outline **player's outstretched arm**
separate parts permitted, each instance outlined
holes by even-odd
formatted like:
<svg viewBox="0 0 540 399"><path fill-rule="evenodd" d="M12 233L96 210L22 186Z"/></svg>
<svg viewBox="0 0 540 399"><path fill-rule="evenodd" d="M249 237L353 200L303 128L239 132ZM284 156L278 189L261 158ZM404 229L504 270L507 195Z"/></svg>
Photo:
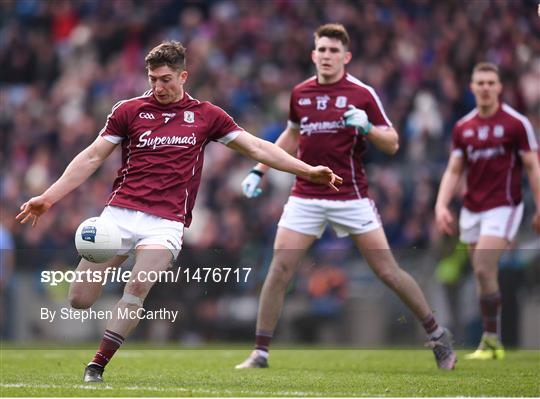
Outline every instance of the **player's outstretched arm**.
<svg viewBox="0 0 540 399"><path fill-rule="evenodd" d="M89 176L93 174L104 161L112 152L116 145L106 140L99 136L93 143L75 157L70 163L60 178L54 183L42 194L32 198L20 206L21 211L15 218L22 224L32 220L32 226L35 226L39 217L46 212L54 204L85 181Z"/></svg>
<svg viewBox="0 0 540 399"><path fill-rule="evenodd" d="M527 173L529 182L535 203L536 207L536 211L533 217L533 221L532 222L533 228L537 234L540 234L540 167L539 156L536 151L530 151L524 152L521 156L525 169Z"/></svg>
<svg viewBox="0 0 540 399"><path fill-rule="evenodd" d="M457 186L464 171L464 162L462 156L451 155L448 165L443 175L440 185L435 208L435 216L437 229L441 232L450 235L455 234L456 230L454 219L454 217L448 207Z"/></svg>
<svg viewBox="0 0 540 399"><path fill-rule="evenodd" d="M327 185L336 191L339 191L336 186L342 183L342 178L334 174L330 168L323 166L311 166L287 153L285 150L274 144L256 137L246 132L241 132L233 141L229 142L228 147L237 151L244 155L278 170L295 174L315 183Z"/></svg>
<svg viewBox="0 0 540 399"><path fill-rule="evenodd" d="M249 173L244 179L241 184L243 194L249 198L254 198L259 196L262 192L262 190L259 186L263 176L270 168L269 166L259 162ZM275 144L286 151L288 153L294 156L297 153L299 129L294 129L288 126L281 134L276 141Z"/></svg>
<svg viewBox="0 0 540 399"><path fill-rule="evenodd" d="M297 151L298 143L299 129L295 129L287 127L280 135L276 141L275 144L281 148L289 154L295 156ZM265 174L270 168L267 164L259 163L253 168Z"/></svg>

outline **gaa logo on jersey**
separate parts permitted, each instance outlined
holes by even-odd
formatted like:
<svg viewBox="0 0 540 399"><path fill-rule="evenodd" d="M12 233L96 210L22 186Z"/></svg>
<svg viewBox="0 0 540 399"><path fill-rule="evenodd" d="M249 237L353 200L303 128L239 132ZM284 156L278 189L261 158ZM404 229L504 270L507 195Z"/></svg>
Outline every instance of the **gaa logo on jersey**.
<svg viewBox="0 0 540 399"><path fill-rule="evenodd" d="M464 138L473 137L474 135L474 131L472 129L468 129L464 131L463 136Z"/></svg>
<svg viewBox="0 0 540 399"><path fill-rule="evenodd" d="M97 230L95 226L84 226L82 229L81 234L82 240L85 241L91 242L95 242L95 238L96 236Z"/></svg>
<svg viewBox="0 0 540 399"><path fill-rule="evenodd" d="M184 111L184 121L188 123L193 123L194 121L194 113L190 111Z"/></svg>
<svg viewBox="0 0 540 399"><path fill-rule="evenodd" d="M141 112L140 114L139 112L139 118L152 120L156 118L155 117L152 113L145 112Z"/></svg>

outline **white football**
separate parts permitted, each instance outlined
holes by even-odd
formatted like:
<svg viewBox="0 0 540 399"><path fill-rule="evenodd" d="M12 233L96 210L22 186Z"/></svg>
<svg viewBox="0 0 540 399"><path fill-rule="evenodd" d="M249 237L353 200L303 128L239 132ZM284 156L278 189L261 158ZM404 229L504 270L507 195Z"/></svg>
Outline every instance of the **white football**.
<svg viewBox="0 0 540 399"><path fill-rule="evenodd" d="M121 236L118 227L113 223L104 218L96 217L92 217L82 222L77 229L75 236L75 243L78 253L85 259L94 263L102 263L107 261L116 255L121 246Z"/></svg>

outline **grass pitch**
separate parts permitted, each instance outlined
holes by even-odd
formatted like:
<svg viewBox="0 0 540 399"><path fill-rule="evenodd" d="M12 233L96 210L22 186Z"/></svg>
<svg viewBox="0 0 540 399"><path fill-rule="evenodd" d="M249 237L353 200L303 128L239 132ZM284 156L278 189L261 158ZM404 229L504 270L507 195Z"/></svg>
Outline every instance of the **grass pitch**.
<svg viewBox="0 0 540 399"><path fill-rule="evenodd" d="M249 353L249 349L183 349L131 349L127 346L119 351L109 365L104 375L106 384L84 385L81 380L84 365L93 353L93 349L2 349L0 353L0 397L38 396L69 397L81 396L92 397L148 396L157 397L267 397L271 396L304 397L372 397L475 396L540 397L540 351L509 351L504 361L475 362L463 360L464 351L458 353L459 360L455 371L449 372L437 370L430 350L377 350L273 349L269 369L234 370L234 365L242 361Z"/></svg>

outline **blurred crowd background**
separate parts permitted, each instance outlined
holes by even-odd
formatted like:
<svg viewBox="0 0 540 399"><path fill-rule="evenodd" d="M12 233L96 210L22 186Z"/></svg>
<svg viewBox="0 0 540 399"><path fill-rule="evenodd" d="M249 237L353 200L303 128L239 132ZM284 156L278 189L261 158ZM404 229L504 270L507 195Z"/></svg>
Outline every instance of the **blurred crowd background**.
<svg viewBox="0 0 540 399"><path fill-rule="evenodd" d="M76 263L72 236L82 219L100 214L121 161L119 151L80 188L53 207L35 228L18 225L13 219L24 200L39 194L59 177L71 158L95 139L114 103L139 95L148 88L143 59L149 50L164 39L180 40L187 48L188 90L193 97L220 105L246 130L273 142L286 125L290 90L315 72L310 59L314 28L326 22L341 22L349 29L353 59L347 71L375 88L400 135L400 151L391 159L372 147L366 158L371 195L376 202L390 242L402 264L419 279L444 320L458 331L461 342L473 344L480 329L466 254L454 241L440 237L433 226L433 206L442 172L447 162L452 124L475 106L468 84L473 65L480 60L499 64L504 85L503 100L529 117L537 133L540 127L540 19L536 14L537 0L296 1L56 0L4 0L0 2L0 82L1 244L2 335L10 340L55 336L24 310L41 303L65 301L65 287L44 287L37 279L42 268L72 269ZM204 172L192 226L186 231L185 250L179 261L207 266L203 261L254 266L248 284L199 284L156 287L148 303L181 305L185 318L175 326L148 325L137 332L138 336L198 342L225 339L248 339L253 332L258 293L268 267L275 230L293 178L283 173L271 172L265 180L263 196L252 201L242 197L239 184L254 163L216 143L207 147ZM409 342L406 337L418 335L418 327L393 294L376 281L348 240L338 240L328 231L306 260L294 285L279 333L284 339L318 342L349 342L363 345ZM530 192L526 189L526 212L518 241L502 268L510 273L508 295L510 315L539 311L540 277L538 250L521 250L523 243L535 244L529 221L533 208ZM510 344L539 344L520 333L523 322L505 317ZM115 299L121 287L110 286L106 291ZM81 329L81 338L93 338L86 329ZM369 317L372 327L361 322Z"/></svg>

